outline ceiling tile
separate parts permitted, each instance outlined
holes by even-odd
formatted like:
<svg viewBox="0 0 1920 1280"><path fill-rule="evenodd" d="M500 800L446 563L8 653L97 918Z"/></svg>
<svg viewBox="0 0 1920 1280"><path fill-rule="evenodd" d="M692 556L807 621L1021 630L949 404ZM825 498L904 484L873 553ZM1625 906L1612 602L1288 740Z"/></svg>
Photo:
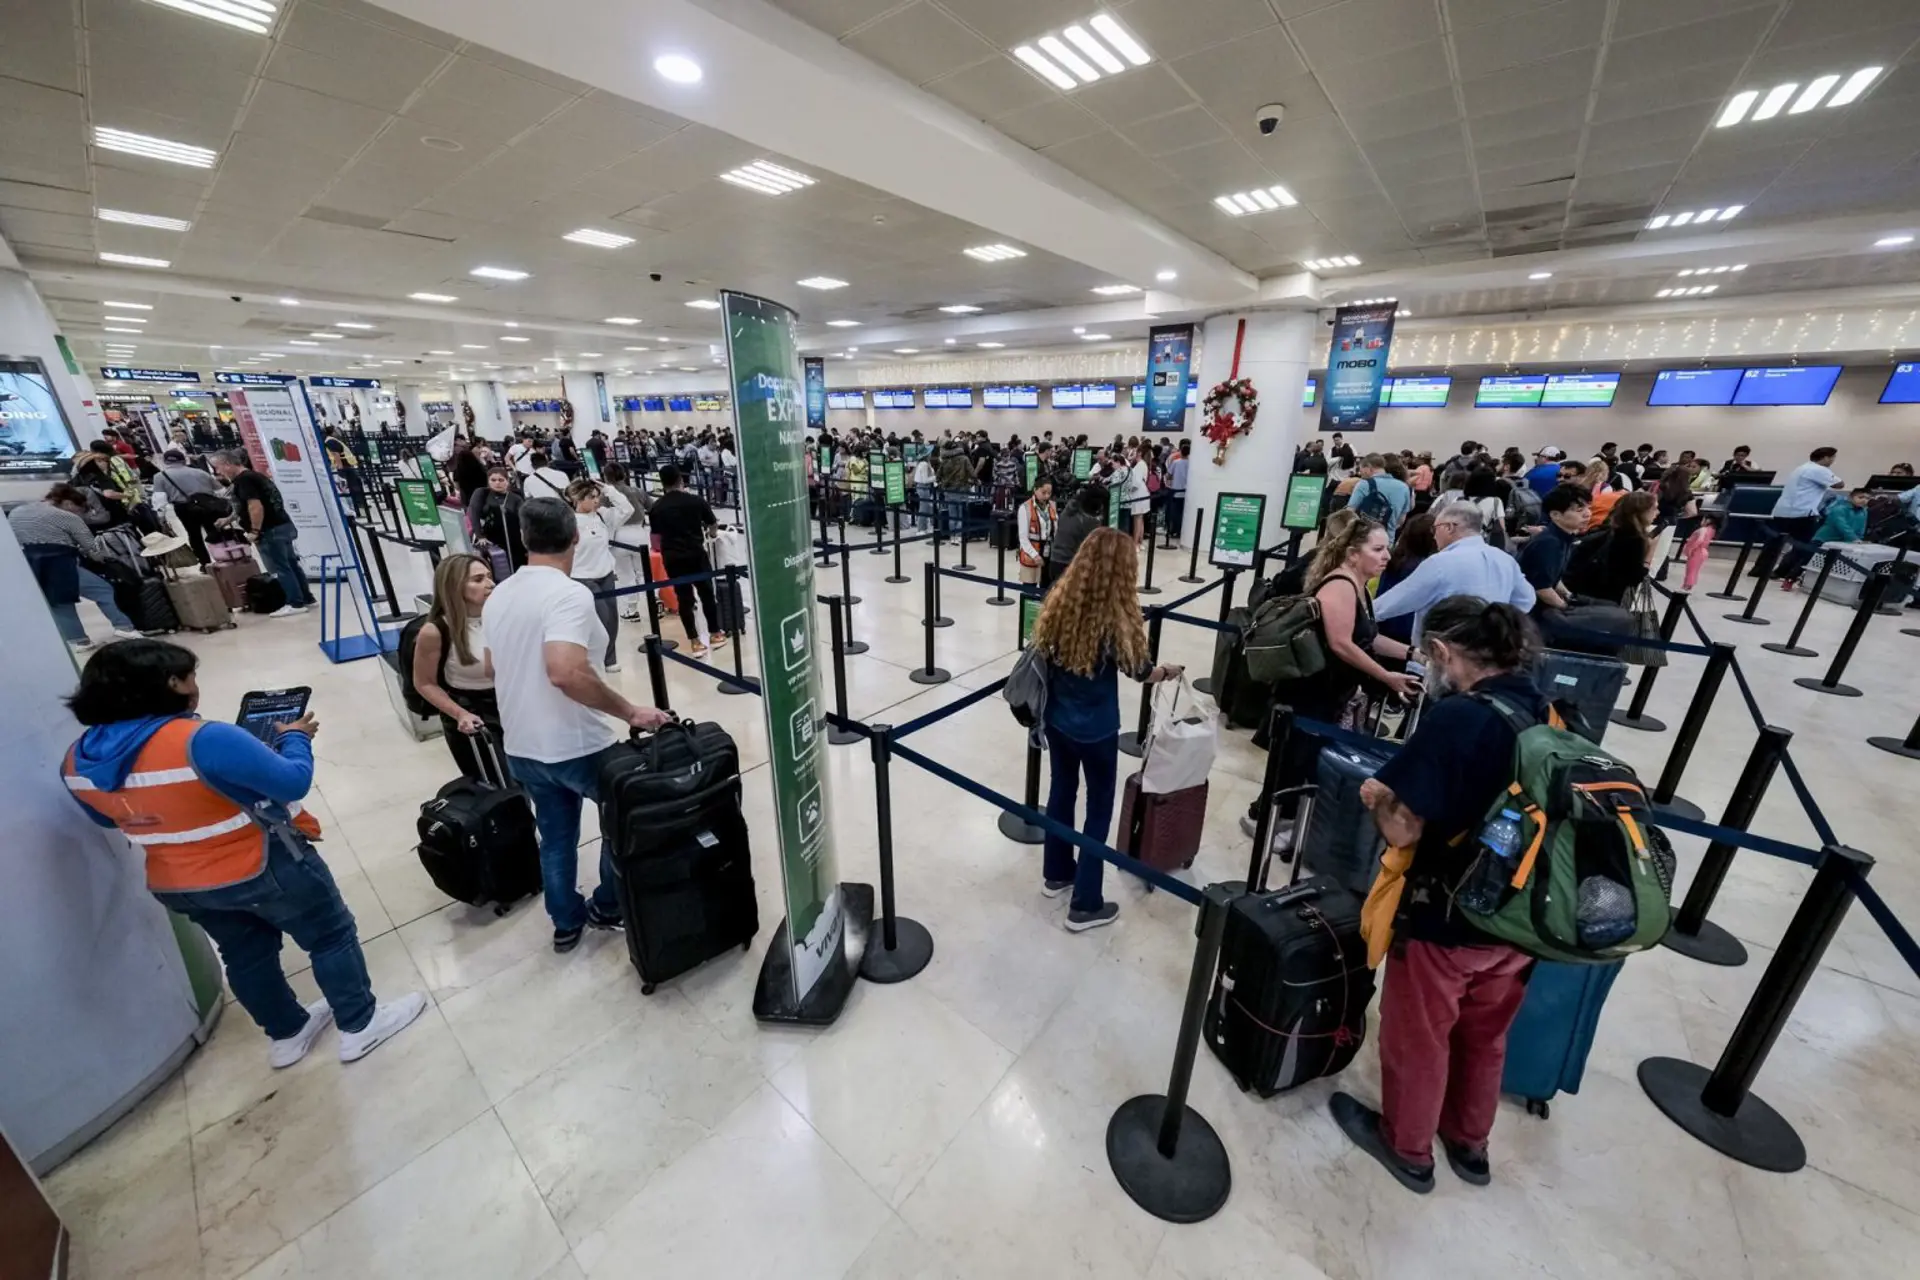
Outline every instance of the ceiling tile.
<svg viewBox="0 0 1920 1280"><path fill-rule="evenodd" d="M1872 31L1911 22L1916 14L1911 0L1793 0L1770 42L1775 47L1819 42L1837 34Z"/></svg>
<svg viewBox="0 0 1920 1280"><path fill-rule="evenodd" d="M928 82L927 89L980 119L987 120L1011 111L1058 99L1055 89L1009 57L996 57Z"/></svg>
<svg viewBox="0 0 1920 1280"><path fill-rule="evenodd" d="M1464 140L1458 123L1448 123L1435 128L1372 143L1366 149L1366 154L1377 166L1388 167L1418 160L1429 154L1451 152L1464 147Z"/></svg>
<svg viewBox="0 0 1920 1280"><path fill-rule="evenodd" d="M427 76L451 56L445 49L394 34L375 25L301 4L293 10L265 73L269 78L383 110L397 111Z"/></svg>
<svg viewBox="0 0 1920 1280"><path fill-rule="evenodd" d="M248 105L240 128L253 137L298 143L313 152L342 160L357 153L385 126L390 117L380 111L282 83L269 81L260 84Z"/></svg>
<svg viewBox="0 0 1920 1280"><path fill-rule="evenodd" d="M1453 39L1462 77L1471 79L1599 44L1607 7L1589 0L1565 0L1558 4L1509 19L1453 32Z"/></svg>
<svg viewBox="0 0 1920 1280"><path fill-rule="evenodd" d="M1194 97L1164 64L1152 64L1081 88L1071 95L1073 100L1109 124L1117 127L1193 105Z"/></svg>
<svg viewBox="0 0 1920 1280"><path fill-rule="evenodd" d="M1418 94L1400 97L1343 113L1342 118L1352 136L1364 146L1372 142L1423 131L1459 120L1459 110L1453 89L1448 86Z"/></svg>
<svg viewBox="0 0 1920 1280"><path fill-rule="evenodd" d="M1275 181L1237 142L1222 141L1175 152L1160 158L1158 162L1161 167L1196 187L1203 188L1209 201L1214 195ZM1126 183L1120 181L1115 184L1117 189L1124 190Z"/></svg>
<svg viewBox="0 0 1920 1280"><path fill-rule="evenodd" d="M1745 9L1761 9L1770 16L1781 8L1783 0L1619 0L1612 30L1612 40L1617 44L1651 32L1713 18Z"/></svg>
<svg viewBox="0 0 1920 1280"><path fill-rule="evenodd" d="M1754 61L1750 74L1754 83L1769 84L1805 76L1810 67L1842 69L1887 63L1895 50L1904 50L1920 37L1920 23L1912 20L1919 16L1909 4L1906 16L1911 20L1900 26L1839 30L1808 23L1804 40L1787 39L1779 29L1769 37Z"/></svg>
<svg viewBox="0 0 1920 1280"><path fill-rule="evenodd" d="M1466 79L1462 85L1462 93L1470 116L1514 110L1535 104L1571 97L1583 97L1589 95L1598 51L1589 49L1543 59L1491 75Z"/></svg>
<svg viewBox="0 0 1920 1280"><path fill-rule="evenodd" d="M1619 80L1609 73L1595 98L1593 120L1597 123L1629 120L1640 115L1689 104L1707 104L1711 111L1725 98L1745 66L1744 60L1730 60L1696 66L1685 75Z"/></svg>
<svg viewBox="0 0 1920 1280"><path fill-rule="evenodd" d="M1196 105L1164 115L1138 122L1122 130L1123 135L1148 156L1158 156L1211 142L1228 140L1228 136L1216 120L1203 108Z"/></svg>
<svg viewBox="0 0 1920 1280"><path fill-rule="evenodd" d="M862 24L898 6L901 0L772 0L776 6L820 30L838 39Z"/></svg>
<svg viewBox="0 0 1920 1280"><path fill-rule="evenodd" d="M1561 164L1570 172L1579 149L1581 133L1575 130L1514 143L1476 147L1473 153L1476 167L1483 173L1523 164L1553 162Z"/></svg>
<svg viewBox="0 0 1920 1280"><path fill-rule="evenodd" d="M639 113L609 95L597 94L588 98L579 100L548 119L539 132L559 134L605 151L609 163L657 142L685 125L685 121L672 118L663 113Z"/></svg>
<svg viewBox="0 0 1920 1280"><path fill-rule="evenodd" d="M1276 26L1275 15L1265 0L1132 0L1115 8L1115 15L1160 59L1171 60ZM1288 73L1276 67L1276 75Z"/></svg>
<svg viewBox="0 0 1920 1280"><path fill-rule="evenodd" d="M1450 25L1455 30L1480 25L1497 20L1510 19L1536 12L1558 2L1558 0L1447 0L1447 12Z"/></svg>
<svg viewBox="0 0 1920 1280"><path fill-rule="evenodd" d="M997 116L992 122L996 128L1030 148L1041 149L1100 131L1105 127L1102 122L1074 102L1063 98L1058 98Z"/></svg>
<svg viewBox="0 0 1920 1280"><path fill-rule="evenodd" d="M1747 57L1757 48L1775 11L1771 9L1746 9L1720 17L1665 29L1629 40L1616 40L1608 49L1607 80L1667 78L1680 81L1692 80L1696 69L1704 64Z"/></svg>
<svg viewBox="0 0 1920 1280"><path fill-rule="evenodd" d="M1134 173L1146 178L1157 176L1160 182L1171 182L1171 175L1141 154L1132 144L1113 132L1102 132L1045 149L1042 154L1071 171L1096 183L1124 186Z"/></svg>
<svg viewBox="0 0 1920 1280"><path fill-rule="evenodd" d="M301 8L322 8L363 21L408 38L452 50L462 43L458 38L437 29L418 23L364 0L301 0Z"/></svg>
<svg viewBox="0 0 1920 1280"><path fill-rule="evenodd" d="M1468 123L1474 146L1491 146L1518 142L1559 132L1576 131L1585 126L1589 100L1582 97L1552 100L1515 111L1490 114L1472 118Z"/></svg>
<svg viewBox="0 0 1920 1280"><path fill-rule="evenodd" d="M93 122L220 146L230 130L251 86L251 76L212 64L185 74L179 66L155 59L152 50L119 39L94 39L89 44L89 80Z"/></svg>
<svg viewBox="0 0 1920 1280"><path fill-rule="evenodd" d="M1451 85L1452 76L1443 42L1435 40L1391 52L1363 61L1316 68L1319 81L1334 104L1343 110L1356 109L1385 100L1421 93Z"/></svg>
<svg viewBox="0 0 1920 1280"><path fill-rule="evenodd" d="M68 190L15 182L0 182L0 207L91 216L94 203L85 192Z"/></svg>
<svg viewBox="0 0 1920 1280"><path fill-rule="evenodd" d="M1097 0L938 0L942 8L996 46L1007 50L1077 21L1082 21L1103 7ZM897 6L901 0L889 0L887 7ZM788 0L780 0L784 7Z"/></svg>
<svg viewBox="0 0 1920 1280"><path fill-rule="evenodd" d="M72 92L79 92L80 86L76 57L77 44L72 8L57 4L27 4L10 6L6 18L6 39L0 42L0 75Z"/></svg>
<svg viewBox="0 0 1920 1280"><path fill-rule="evenodd" d="M914 0L908 6L871 23L845 39L843 43L878 62L917 85L994 56L996 50L927 0Z"/></svg>
<svg viewBox="0 0 1920 1280"><path fill-rule="evenodd" d="M1433 41L1441 35L1433 0L1345 0L1291 21L1287 25L1314 69L1368 60L1395 49Z"/></svg>
<svg viewBox="0 0 1920 1280"><path fill-rule="evenodd" d="M1497 168L1482 166L1479 171L1481 186L1487 190L1517 188L1552 182L1561 182L1575 176L1575 165L1568 158L1550 157Z"/></svg>

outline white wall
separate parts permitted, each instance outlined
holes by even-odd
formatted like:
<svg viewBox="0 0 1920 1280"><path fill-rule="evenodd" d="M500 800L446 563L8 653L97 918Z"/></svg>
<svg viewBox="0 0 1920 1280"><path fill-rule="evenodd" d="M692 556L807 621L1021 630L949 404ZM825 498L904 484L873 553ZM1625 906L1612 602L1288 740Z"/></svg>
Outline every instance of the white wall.
<svg viewBox="0 0 1920 1280"><path fill-rule="evenodd" d="M1881 405L1876 402L1891 370L1890 364L1847 366L1826 405L1814 407L1647 407L1653 372L1624 374L1611 409L1473 409L1473 399L1482 370L1454 370L1449 404L1443 409L1382 409L1376 432L1347 436L1356 449L1431 451L1438 458L1450 457L1467 438L1487 445L1496 454L1510 443L1528 453L1553 444L1576 456L1592 456L1606 440L1628 447L1647 442L1674 455L1690 447L1718 467L1738 444L1751 445L1756 466L1784 471L1803 461L1814 446L1829 443L1841 451L1836 468L1849 482L1884 472L1896 461L1920 462L1920 405ZM1302 411L1318 437L1316 408ZM1410 375L1424 371L1396 366L1395 375Z"/></svg>

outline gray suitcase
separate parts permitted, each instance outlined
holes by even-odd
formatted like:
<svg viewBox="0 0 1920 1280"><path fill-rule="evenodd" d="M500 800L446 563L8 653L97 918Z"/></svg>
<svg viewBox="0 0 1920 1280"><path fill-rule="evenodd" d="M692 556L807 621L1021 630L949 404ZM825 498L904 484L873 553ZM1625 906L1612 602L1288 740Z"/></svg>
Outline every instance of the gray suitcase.
<svg viewBox="0 0 1920 1280"><path fill-rule="evenodd" d="M1384 764L1387 755L1365 752L1337 743L1322 748L1317 766L1314 789L1304 796L1296 830L1306 834L1295 842L1293 856L1301 864L1294 872L1295 877L1325 875L1364 900L1375 878L1385 845L1371 813L1360 800L1360 786Z"/></svg>
<svg viewBox="0 0 1920 1280"><path fill-rule="evenodd" d="M167 570L166 591L181 626L186 629L210 632L229 628L235 625L218 579L195 572L182 574Z"/></svg>

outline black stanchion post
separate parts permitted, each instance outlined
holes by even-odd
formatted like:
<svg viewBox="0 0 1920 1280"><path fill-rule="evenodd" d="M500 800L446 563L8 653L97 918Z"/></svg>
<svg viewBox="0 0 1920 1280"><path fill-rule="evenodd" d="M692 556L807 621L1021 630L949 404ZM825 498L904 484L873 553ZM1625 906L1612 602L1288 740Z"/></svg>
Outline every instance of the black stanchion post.
<svg viewBox="0 0 1920 1280"><path fill-rule="evenodd" d="M1742 598L1738 588L1739 580L1745 569L1754 541L1750 534L1740 548L1726 586L1722 591L1709 593L1714 598L1736 600Z"/></svg>
<svg viewBox="0 0 1920 1280"><path fill-rule="evenodd" d="M1119 736L1119 750L1129 756L1142 757L1149 730L1153 684L1142 682L1136 728ZM1148 626L1149 660L1158 665L1164 613L1159 608L1149 607L1146 611Z"/></svg>
<svg viewBox="0 0 1920 1280"><path fill-rule="evenodd" d="M952 567L964 572L972 572L975 568L968 562L971 521L970 514L964 505L961 523L958 557Z"/></svg>
<svg viewBox="0 0 1920 1280"><path fill-rule="evenodd" d="M1920 759L1920 719L1917 719L1904 740L1888 736L1874 736L1867 739L1868 743L1878 749L1891 753L1913 759Z"/></svg>
<svg viewBox="0 0 1920 1280"><path fill-rule="evenodd" d="M1203 540L1202 535L1205 531L1207 510L1204 506L1196 507L1196 519L1194 543L1191 549L1188 573L1176 579L1183 583L1198 584L1205 580L1197 574L1197 562L1201 544Z"/></svg>
<svg viewBox="0 0 1920 1280"><path fill-rule="evenodd" d="M1779 538L1768 542L1762 551L1754 571L1755 581L1744 608L1740 613L1723 615L1727 620L1750 625L1770 625L1770 620L1754 616L1759 602L1773 579L1773 574L1786 545Z"/></svg>
<svg viewBox="0 0 1920 1280"><path fill-rule="evenodd" d="M885 512L891 511L894 525L897 531L899 512L897 507L882 508L875 516L874 531L874 546L869 550L869 555L884 555L886 552L884 544L887 522ZM868 497L871 499L871 490Z"/></svg>
<svg viewBox="0 0 1920 1280"><path fill-rule="evenodd" d="M910 578L904 574L901 562L901 550L899 516L896 510L893 521L893 574L884 580L890 584L904 584L910 582Z"/></svg>
<svg viewBox="0 0 1920 1280"><path fill-rule="evenodd" d="M650 634L643 638L643 649L645 653L654 706L661 710L670 710L670 703L665 671L664 646L661 636Z"/></svg>
<svg viewBox="0 0 1920 1280"><path fill-rule="evenodd" d="M1741 1162L1768 1171L1790 1173L1805 1167L1806 1148L1789 1121L1749 1090L1855 898L1854 882L1870 871L1874 859L1844 846L1827 845L1815 877L1713 1070L1683 1060L1660 1057L1643 1060L1636 1073L1644 1091L1668 1118L1705 1144Z"/></svg>
<svg viewBox="0 0 1920 1280"><path fill-rule="evenodd" d="M1714 643L1698 686L1684 716L1653 794L1655 803L1694 820L1704 820L1704 812L1698 805L1679 797L1675 793L1698 738L1703 730L1711 705L1732 662L1734 651L1731 645Z"/></svg>
<svg viewBox="0 0 1920 1280"><path fill-rule="evenodd" d="M1646 714L1646 708L1660 668L1651 666L1642 668L1633 696L1626 711L1614 710L1609 717L1611 723L1632 729L1661 733L1666 727L1665 722ZM1660 623L1659 634L1662 641L1671 641L1688 603L1688 592L1676 591L1670 594L1667 606Z"/></svg>
<svg viewBox="0 0 1920 1280"><path fill-rule="evenodd" d="M1163 589L1153 584L1156 539L1155 530L1156 513L1151 508L1146 518L1145 539L1146 554L1144 583L1138 588L1139 594L1146 595L1163 594Z"/></svg>
<svg viewBox="0 0 1920 1280"><path fill-rule="evenodd" d="M1877 566L1863 584L1856 612L1827 672L1821 678L1805 677L1796 678L1794 682L1798 686L1823 693L1847 697L1863 696L1859 689L1839 682L1871 619L1879 609L1886 595L1892 576Z"/></svg>
<svg viewBox="0 0 1920 1280"><path fill-rule="evenodd" d="M935 684L947 682L951 677L950 673L936 666L935 641L936 591L937 571L932 562L924 565L924 602L923 606L924 650L924 667L909 672L909 679L918 684Z"/></svg>
<svg viewBox="0 0 1920 1280"><path fill-rule="evenodd" d="M1907 543L1903 540L1893 561L1887 564L1889 575L1902 575L1902 567L1906 564L1910 549ZM1889 604L1884 602L1876 611L1883 616L1900 616L1903 612L1903 604Z"/></svg>
<svg viewBox="0 0 1920 1280"><path fill-rule="evenodd" d="M996 540L996 593L985 602L991 606L1004 607L1015 605L1015 601L1007 597L1005 590L1006 546L1013 531L1011 513L996 513L995 518L1000 524L1001 531Z"/></svg>
<svg viewBox="0 0 1920 1280"><path fill-rule="evenodd" d="M740 567L730 565L723 569L719 584L722 588L734 625L731 644L734 674L743 684L724 681L718 682L718 693L730 696L740 696L759 691L758 681L744 677L742 650L745 642L744 613L743 602L739 586Z"/></svg>
<svg viewBox="0 0 1920 1280"><path fill-rule="evenodd" d="M1232 598L1239 569L1232 567L1224 568L1218 621L1224 627L1232 608ZM1211 695L1215 693L1211 675L1192 681L1194 690Z"/></svg>
<svg viewBox="0 0 1920 1280"><path fill-rule="evenodd" d="M389 618L398 619L403 616L384 553L381 547L381 539L378 533L370 530L368 539L373 559L381 582Z"/></svg>
<svg viewBox="0 0 1920 1280"><path fill-rule="evenodd" d="M847 655L856 655L867 652L870 646L864 642L857 641L853 634L853 623L852 606L861 603L862 598L851 593L850 586L850 557L843 556L841 563L842 590L841 597L845 607L845 622L846 634L844 650Z"/></svg>
<svg viewBox="0 0 1920 1280"><path fill-rule="evenodd" d="M650 632L654 637L660 637L662 647L667 650L678 649L678 643L662 636L660 630L661 610L657 591L650 589L643 592L646 598ZM639 552L643 584L650 588L655 581L652 570L652 556L650 547Z"/></svg>
<svg viewBox="0 0 1920 1280"><path fill-rule="evenodd" d="M1272 829L1275 798L1279 789L1281 768L1289 747L1295 716L1290 706L1276 705L1271 712L1269 724L1269 746L1263 771L1253 843L1246 882L1248 892L1261 892L1265 888L1266 866L1273 835Z"/></svg>
<svg viewBox="0 0 1920 1280"><path fill-rule="evenodd" d="M1765 649L1790 656L1819 656L1817 651L1799 646L1800 638L1831 573L1837 553L1823 547L1819 552L1822 561L1812 587L1805 592L1806 599L1800 614L1785 644L1775 642L1761 645Z"/></svg>
<svg viewBox="0 0 1920 1280"><path fill-rule="evenodd" d="M1042 828L1029 824L1013 812L1002 811L998 818L998 828L1006 838L1027 845L1040 845L1044 843L1045 833ZM1029 734L1026 756L1026 766L1023 802L1030 809L1039 810L1041 806L1039 793L1041 761L1041 751Z"/></svg>
<svg viewBox="0 0 1920 1280"><path fill-rule="evenodd" d="M830 504L830 489L822 485L819 503L819 516L821 551L820 567L832 567L834 560L834 550L829 538L829 519L828 508Z"/></svg>
<svg viewBox="0 0 1920 1280"><path fill-rule="evenodd" d="M1706 918L1731 865L1737 848L1718 839L1709 844L1681 907L1676 911L1672 926L1662 941L1668 948L1706 963L1734 968L1745 963L1749 955L1745 947L1735 936ZM1721 818L1720 826L1744 832L1749 829L1767 788L1793 736L1789 730L1770 725L1762 727Z"/></svg>
<svg viewBox="0 0 1920 1280"><path fill-rule="evenodd" d="M832 646L832 673L834 684L835 710L841 720L850 720L846 690L845 649L841 610L845 603L844 597L831 596L826 598L828 604ZM831 724L828 729L829 745L845 745L859 740L860 734Z"/></svg>
<svg viewBox="0 0 1920 1280"><path fill-rule="evenodd" d="M890 784L892 726L872 725L872 756L875 768L875 779L879 872L880 917L872 923L859 975L871 982L885 984L899 983L918 975L930 961L934 947L930 932L920 922L896 914Z"/></svg>
<svg viewBox="0 0 1920 1280"><path fill-rule="evenodd" d="M931 626L943 628L954 625L954 620L943 615L941 611L941 583L940 579L941 561L940 543L936 538L932 543L932 555L931 564L933 571L932 581L933 585Z"/></svg>
<svg viewBox="0 0 1920 1280"><path fill-rule="evenodd" d="M1127 1194L1147 1212L1169 1222L1190 1223L1207 1220L1225 1204L1231 1188L1231 1167L1225 1147L1209 1122L1186 1103L1205 1008L1214 980L1231 897L1228 887L1216 884L1204 889L1196 949L1166 1094L1136 1096L1119 1106L1109 1124L1105 1142L1111 1170Z"/></svg>

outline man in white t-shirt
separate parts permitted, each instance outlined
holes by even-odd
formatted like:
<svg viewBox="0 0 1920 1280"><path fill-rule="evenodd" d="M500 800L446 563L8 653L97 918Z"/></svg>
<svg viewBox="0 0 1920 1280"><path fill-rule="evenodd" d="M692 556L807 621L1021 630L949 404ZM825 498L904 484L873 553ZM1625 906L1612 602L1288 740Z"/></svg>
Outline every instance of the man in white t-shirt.
<svg viewBox="0 0 1920 1280"><path fill-rule="evenodd" d="M586 926L616 930L622 924L608 845L603 841L599 884L588 902L577 889L577 858L582 799L598 800L598 778L604 755L626 737L624 728L653 729L669 720L666 712L633 704L604 682L598 665L609 641L589 590L570 576L578 534L574 512L561 500L531 496L520 509L527 565L496 587L482 621L511 772L533 801L538 830L545 906L554 926L554 949L564 953L575 948Z"/></svg>
<svg viewBox="0 0 1920 1280"><path fill-rule="evenodd" d="M522 476L530 475L533 469L531 445L525 436L520 436L509 446L506 456L507 464Z"/></svg>

